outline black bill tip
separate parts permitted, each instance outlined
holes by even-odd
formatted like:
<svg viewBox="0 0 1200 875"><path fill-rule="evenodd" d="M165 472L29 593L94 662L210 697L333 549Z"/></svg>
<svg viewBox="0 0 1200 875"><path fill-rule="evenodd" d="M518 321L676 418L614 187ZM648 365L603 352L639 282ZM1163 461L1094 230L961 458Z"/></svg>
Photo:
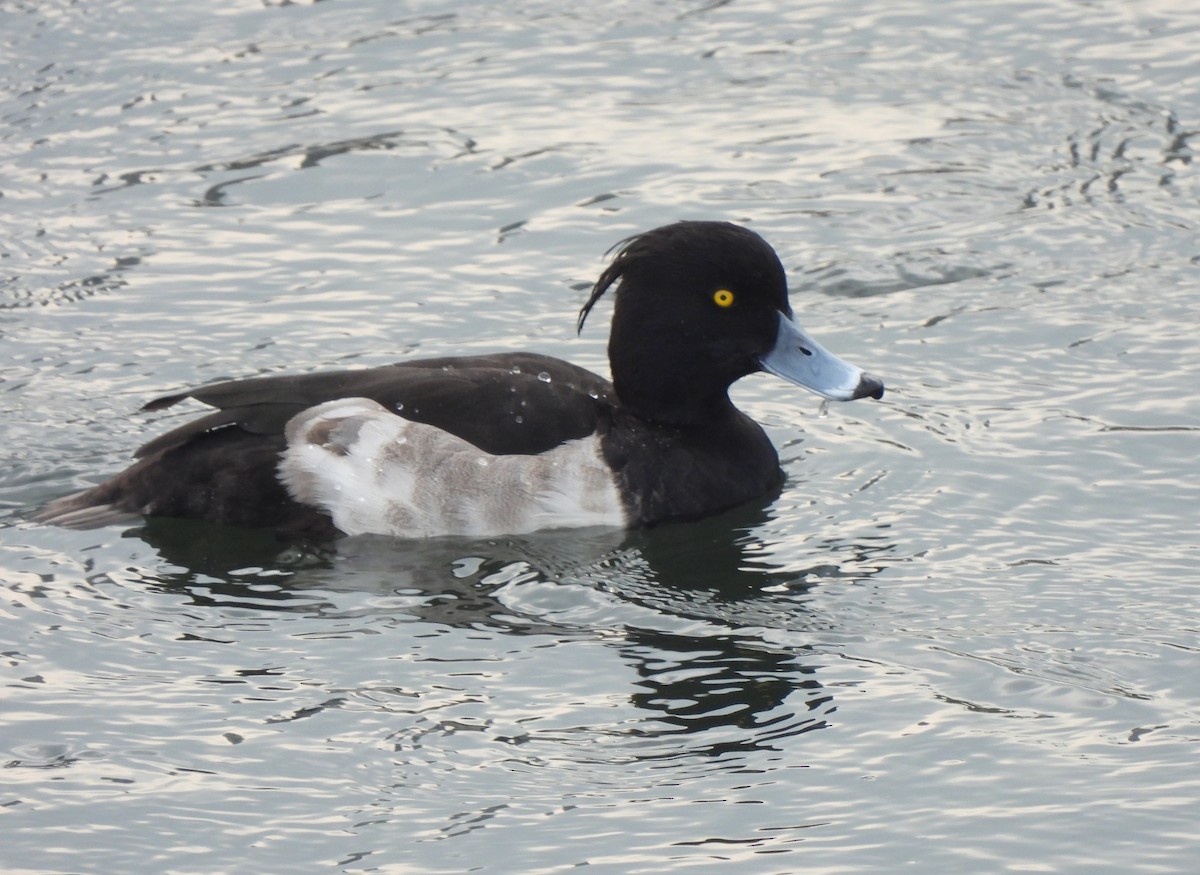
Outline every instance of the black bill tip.
<svg viewBox="0 0 1200 875"><path fill-rule="evenodd" d="M885 388L881 379L871 374L864 372L861 376L860 380L853 393L852 400L869 397L878 400L882 398L885 392Z"/></svg>

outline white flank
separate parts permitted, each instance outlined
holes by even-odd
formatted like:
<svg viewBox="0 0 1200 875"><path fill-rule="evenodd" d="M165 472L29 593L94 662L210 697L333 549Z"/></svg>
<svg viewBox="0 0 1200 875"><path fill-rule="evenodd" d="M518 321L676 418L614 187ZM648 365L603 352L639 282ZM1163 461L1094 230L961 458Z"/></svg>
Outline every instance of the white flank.
<svg viewBox="0 0 1200 875"><path fill-rule="evenodd" d="M403 419L370 399L352 398L326 402L296 415L286 426L287 446L279 466L279 477L295 500L324 509L339 529L350 535L371 533L416 538L444 535L488 536L527 533L542 529L590 526L625 526L626 519L614 481L593 437L571 441L539 455L492 455L457 437L432 426Z"/></svg>

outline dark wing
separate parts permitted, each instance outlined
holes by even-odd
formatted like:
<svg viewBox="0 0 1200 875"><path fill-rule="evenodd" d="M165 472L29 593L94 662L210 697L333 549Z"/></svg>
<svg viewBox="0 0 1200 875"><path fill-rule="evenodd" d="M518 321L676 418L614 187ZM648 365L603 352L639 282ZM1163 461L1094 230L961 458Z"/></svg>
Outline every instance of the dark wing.
<svg viewBox="0 0 1200 875"><path fill-rule="evenodd" d="M510 353L479 356L425 359L362 370L323 372L228 381L156 399L143 406L144 411L162 410L188 397L218 408L151 441L137 450L136 457L146 457L222 427L236 426L249 433L265 435L282 434L285 424L300 411L327 401L349 397L366 397L408 419L433 424L493 454L535 454L595 431L603 405L611 403L612 391L609 382L586 370L559 359L531 353Z"/></svg>

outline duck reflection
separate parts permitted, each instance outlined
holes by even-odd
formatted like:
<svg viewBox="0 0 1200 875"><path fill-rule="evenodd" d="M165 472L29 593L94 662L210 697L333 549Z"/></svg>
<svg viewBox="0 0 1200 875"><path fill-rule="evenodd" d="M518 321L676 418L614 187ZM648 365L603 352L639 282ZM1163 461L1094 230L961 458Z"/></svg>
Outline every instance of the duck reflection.
<svg viewBox="0 0 1200 875"><path fill-rule="evenodd" d="M338 593L378 594L369 604L385 619L508 636L549 636L561 642L606 635L635 677L629 700L647 719L619 730L644 740L640 758L730 754L751 749L770 749L776 740L827 726L835 703L817 678L819 655L804 640L804 632L825 626L809 611L810 590L835 576L858 577L879 572L890 545L829 544L809 567L785 567L774 560L761 532L772 522L765 506L694 523L643 531L578 530L483 541L448 538L414 542L378 537L347 538L330 547L282 544L269 535L175 520L153 520L131 533L153 545L171 566L151 583L200 603L300 612L313 616L344 616L345 602ZM560 597L570 601L573 586L583 607L557 609ZM520 594L531 589L540 596L530 599Z"/></svg>

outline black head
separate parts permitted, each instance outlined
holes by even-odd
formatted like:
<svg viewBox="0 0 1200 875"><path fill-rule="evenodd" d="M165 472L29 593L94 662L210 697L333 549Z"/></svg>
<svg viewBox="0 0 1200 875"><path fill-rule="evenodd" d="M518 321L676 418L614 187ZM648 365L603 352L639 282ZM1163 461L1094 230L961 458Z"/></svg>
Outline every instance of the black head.
<svg viewBox="0 0 1200 875"><path fill-rule="evenodd" d="M760 361L777 341L780 314L791 317L785 272L774 250L757 233L726 222L683 221L642 233L621 243L612 262L601 275L579 316L579 329L596 301L619 279L608 351L615 390L620 402L645 418L674 423L698 422L712 417L718 408L728 407L728 387L737 379L761 369Z"/></svg>

